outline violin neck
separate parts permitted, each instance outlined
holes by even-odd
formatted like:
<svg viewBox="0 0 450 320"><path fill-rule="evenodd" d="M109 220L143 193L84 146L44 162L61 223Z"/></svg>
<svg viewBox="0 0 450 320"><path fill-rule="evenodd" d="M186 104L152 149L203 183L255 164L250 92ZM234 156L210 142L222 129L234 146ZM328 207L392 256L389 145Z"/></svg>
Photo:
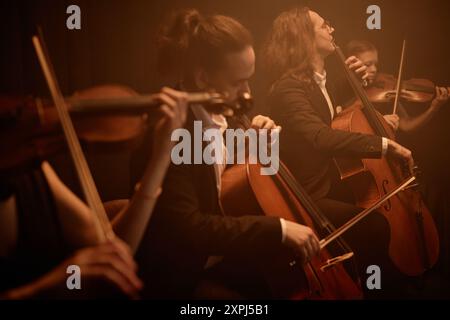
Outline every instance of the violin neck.
<svg viewBox="0 0 450 320"><path fill-rule="evenodd" d="M70 113L77 113L86 114L93 113L103 113L107 112L112 113L117 113L132 114L150 112L159 108L162 103L157 94L147 94L149 95L144 95L128 97L107 98L85 99L70 98L68 101L70 105ZM203 92L197 92L193 93L188 93L187 100L189 104L194 105L201 104L208 108L219 100L220 102L223 98L218 94Z"/></svg>

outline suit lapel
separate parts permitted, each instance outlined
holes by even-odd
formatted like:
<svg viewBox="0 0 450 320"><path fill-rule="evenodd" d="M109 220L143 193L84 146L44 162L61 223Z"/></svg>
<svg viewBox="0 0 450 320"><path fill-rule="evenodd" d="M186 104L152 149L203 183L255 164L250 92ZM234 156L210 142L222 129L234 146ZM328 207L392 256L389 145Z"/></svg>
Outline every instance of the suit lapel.
<svg viewBox="0 0 450 320"><path fill-rule="evenodd" d="M206 210L220 211L218 190L217 189L217 180L214 165L208 165L204 163L198 165L193 165L198 171L197 177L203 177L198 181L201 192L200 198L201 196L204 202L209 202L208 209ZM190 107L188 111L188 116L187 123L191 124L187 127L191 134L193 139L195 139L194 135L194 131L193 124L195 120L198 120L194 114L193 110ZM207 143L206 141L202 141L202 156ZM194 148L191 152L192 156L194 153ZM192 149L194 147L192 143ZM204 123L201 124L205 125Z"/></svg>
<svg viewBox="0 0 450 320"><path fill-rule="evenodd" d="M335 91L333 86L329 84L329 81L327 81L326 86L327 91L333 105L334 111L336 112L336 105L337 107L336 99L334 95L334 93ZM336 113L335 114L336 117Z"/></svg>

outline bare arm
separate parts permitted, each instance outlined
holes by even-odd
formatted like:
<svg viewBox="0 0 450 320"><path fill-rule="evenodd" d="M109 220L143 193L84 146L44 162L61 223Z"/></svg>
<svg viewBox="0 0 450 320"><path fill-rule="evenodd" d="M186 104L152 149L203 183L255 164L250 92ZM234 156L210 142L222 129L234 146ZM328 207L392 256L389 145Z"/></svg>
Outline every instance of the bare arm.
<svg viewBox="0 0 450 320"><path fill-rule="evenodd" d="M92 213L85 203L78 198L59 178L48 162L44 161L41 166L48 183L54 199L58 215L61 222L64 237L65 237L69 244L76 248L97 244L98 242L97 236L95 230L94 221L92 218Z"/></svg>
<svg viewBox="0 0 450 320"><path fill-rule="evenodd" d="M442 88L436 87L436 96L431 103L429 108L423 113L416 117L410 117L404 109L400 117L399 127L401 131L408 132L412 132L422 127L428 123L433 117L441 107L441 106L447 102L448 98L448 93L446 89Z"/></svg>
<svg viewBox="0 0 450 320"><path fill-rule="evenodd" d="M0 257L7 256L11 254L15 248L17 244L18 228L18 221L16 209L16 200L15 196L10 196L7 200L0 202Z"/></svg>
<svg viewBox="0 0 450 320"><path fill-rule="evenodd" d="M160 95L160 98L164 104L161 109L163 116L156 125L155 130L152 156L146 168L140 184L137 189L130 202L112 221L113 227L116 234L130 246L132 252L135 253L140 243L146 229L158 197L161 190L161 186L170 163L170 151L173 145L170 138L173 130L177 129L184 124L186 117L187 99L185 94L165 87Z"/></svg>
<svg viewBox="0 0 450 320"><path fill-rule="evenodd" d="M133 253L135 253L139 245L143 235L146 229L161 189L160 188L164 179L165 174L170 163L169 154L165 155L163 154L152 158L148 164L143 176L142 181L138 189L127 206L121 210L112 221L113 229L118 236L129 244Z"/></svg>

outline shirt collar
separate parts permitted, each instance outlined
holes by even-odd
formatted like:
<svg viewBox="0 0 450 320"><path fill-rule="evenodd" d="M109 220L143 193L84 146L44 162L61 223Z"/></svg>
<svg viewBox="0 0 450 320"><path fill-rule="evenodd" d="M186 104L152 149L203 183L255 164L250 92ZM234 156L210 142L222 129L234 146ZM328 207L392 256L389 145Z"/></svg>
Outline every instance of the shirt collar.
<svg viewBox="0 0 450 320"><path fill-rule="evenodd" d="M222 135L224 133L228 126L228 124L226 118L221 114L211 114L211 117L213 122L215 126L213 127L220 129Z"/></svg>
<svg viewBox="0 0 450 320"><path fill-rule="evenodd" d="M203 129L204 131L211 128L220 129L222 135L227 128L228 124L226 118L221 114L216 114L206 111L204 107L200 105L191 105L191 109L196 119L202 122Z"/></svg>
<svg viewBox="0 0 450 320"><path fill-rule="evenodd" d="M322 84L322 82L325 86L326 80L326 74L327 76L325 69L323 74L317 73L319 72L314 72L313 79L314 77L314 79L317 84Z"/></svg>

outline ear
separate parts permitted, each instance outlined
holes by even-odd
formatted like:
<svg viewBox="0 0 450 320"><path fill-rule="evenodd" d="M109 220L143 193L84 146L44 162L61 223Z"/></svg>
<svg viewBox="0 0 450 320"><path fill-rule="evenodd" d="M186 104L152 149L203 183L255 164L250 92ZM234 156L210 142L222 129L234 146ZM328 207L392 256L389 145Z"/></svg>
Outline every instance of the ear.
<svg viewBox="0 0 450 320"><path fill-rule="evenodd" d="M208 75L204 69L197 69L194 73L194 79L196 87L200 90L206 90L208 87L209 83L209 79Z"/></svg>

